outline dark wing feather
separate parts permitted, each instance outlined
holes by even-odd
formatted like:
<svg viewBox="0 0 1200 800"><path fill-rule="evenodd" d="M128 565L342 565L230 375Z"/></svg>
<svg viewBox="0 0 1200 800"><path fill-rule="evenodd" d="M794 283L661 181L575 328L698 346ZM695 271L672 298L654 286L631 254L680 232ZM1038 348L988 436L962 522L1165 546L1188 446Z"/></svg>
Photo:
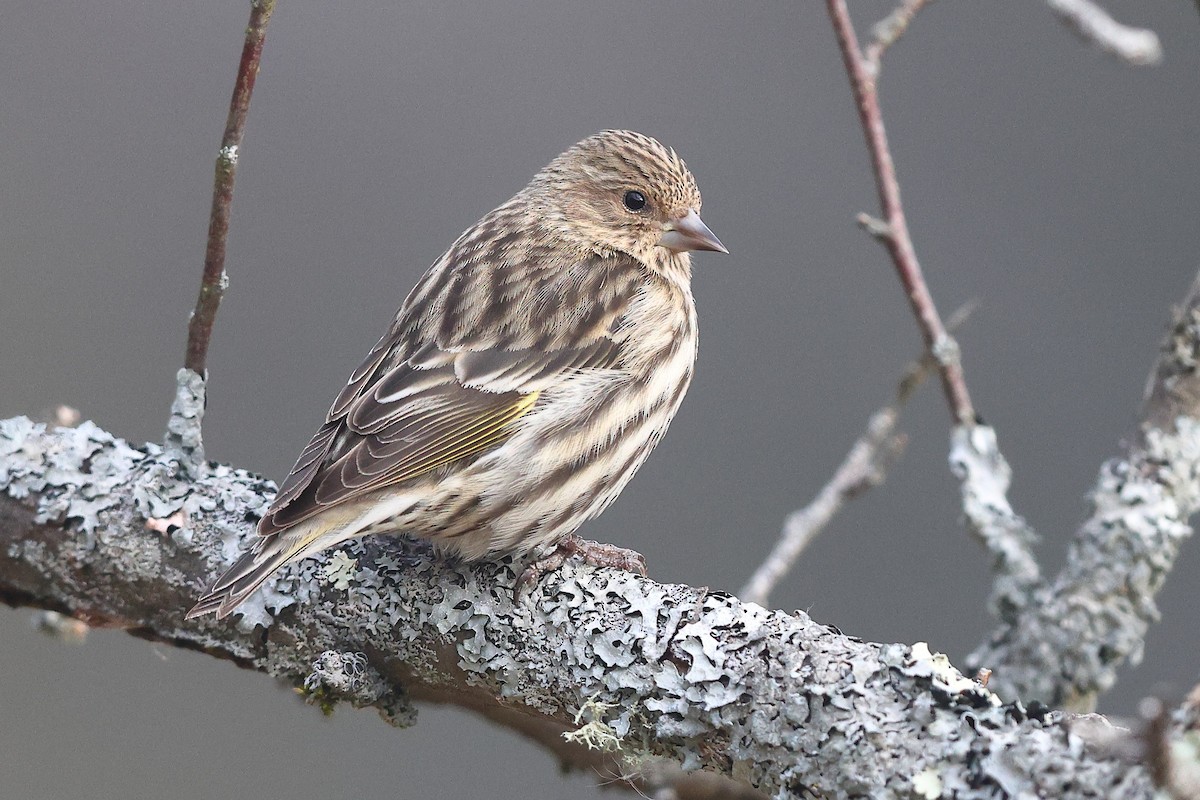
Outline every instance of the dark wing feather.
<svg viewBox="0 0 1200 800"><path fill-rule="evenodd" d="M503 281L504 263L498 266L452 249L423 279L406 302L388 334L381 338L332 404L326 420L300 456L259 525L260 535L275 534L336 505L414 478L495 447L511 435L518 420L534 406L540 392L571 371L619 367L621 352L611 335L643 275L633 260L597 259L558 270L542 269L539 279L524 282L524 292L489 293L472 290L471 281ZM568 313L524 316L516 334L506 310L485 306L463 316L469 322L450 330L433 310L446 308L448 295L484 297L527 314L552 295ZM486 253L489 249L473 246L470 253Z"/></svg>
<svg viewBox="0 0 1200 800"><path fill-rule="evenodd" d="M266 535L284 530L334 505L410 479L493 447L512 433L512 424L535 404L539 392L495 392L464 387L456 380L452 366L420 371L402 363L388 371L385 379L364 387L364 391L346 409L341 419L326 423L309 444L259 526L259 534ZM407 393L406 381L419 388ZM392 391L380 393L385 386Z"/></svg>
<svg viewBox="0 0 1200 800"><path fill-rule="evenodd" d="M267 515L292 503L304 490L320 470L325 457L342 426L340 421L328 422L320 428L303 451L279 490L268 510Z"/></svg>

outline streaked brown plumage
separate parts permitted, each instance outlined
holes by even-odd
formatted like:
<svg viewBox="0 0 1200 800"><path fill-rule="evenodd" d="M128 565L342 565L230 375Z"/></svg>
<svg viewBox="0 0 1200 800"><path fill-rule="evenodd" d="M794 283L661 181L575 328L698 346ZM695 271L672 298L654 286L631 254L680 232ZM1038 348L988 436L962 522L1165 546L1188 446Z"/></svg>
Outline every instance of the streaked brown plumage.
<svg viewBox="0 0 1200 800"><path fill-rule="evenodd" d="M627 131L605 131L579 143L552 161L521 191L465 232L419 281L388 330L349 380L258 526L260 538L187 615L229 614L280 566L360 535L388 531L428 537L442 550L471 561L504 552L544 554L570 537L579 526L609 506L663 435L690 382L696 351L696 315L690 289L690 250L726 250L697 216L702 202L692 175L678 156L653 138Z"/></svg>

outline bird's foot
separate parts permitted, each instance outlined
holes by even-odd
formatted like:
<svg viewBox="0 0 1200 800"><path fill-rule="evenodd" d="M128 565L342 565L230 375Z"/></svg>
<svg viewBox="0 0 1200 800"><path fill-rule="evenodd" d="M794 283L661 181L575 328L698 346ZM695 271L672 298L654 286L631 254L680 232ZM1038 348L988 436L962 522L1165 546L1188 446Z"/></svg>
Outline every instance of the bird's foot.
<svg viewBox="0 0 1200 800"><path fill-rule="evenodd" d="M647 573L645 559L641 554L633 550L618 547L614 545L587 540L572 534L563 539L548 553L532 562L523 570L516 584L516 592L518 596L528 587L540 580L546 573L556 570L568 559L577 555L582 557L585 563L600 567L610 567L634 573L644 577Z"/></svg>

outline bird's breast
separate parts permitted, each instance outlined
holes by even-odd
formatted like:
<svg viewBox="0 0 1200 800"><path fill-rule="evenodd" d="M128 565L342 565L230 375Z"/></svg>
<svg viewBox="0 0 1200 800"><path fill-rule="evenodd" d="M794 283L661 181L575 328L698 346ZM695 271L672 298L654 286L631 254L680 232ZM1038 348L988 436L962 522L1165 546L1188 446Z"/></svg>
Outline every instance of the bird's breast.
<svg viewBox="0 0 1200 800"><path fill-rule="evenodd" d="M524 434L537 453L535 471L562 469L570 463L582 468L602 453L608 453L607 468L613 474L636 468L660 437L674 415L691 380L697 349L695 314L689 293L671 293L670 288L651 284L643 287L631 302L613 334L622 354L615 369L587 369L565 375L556 386L542 393L534 410L523 420ZM612 454L613 448L627 450L618 457Z"/></svg>
<svg viewBox="0 0 1200 800"><path fill-rule="evenodd" d="M660 287L649 286L632 301L613 335L622 350L616 367L573 370L540 392L534 407L520 421L517 431L500 447L482 456L455 482L454 493L468 486L479 487L478 514L444 545L471 559L490 552L533 549L574 531L584 521L595 516L612 502L663 436L690 382L696 351L695 318L690 296L674 296Z"/></svg>

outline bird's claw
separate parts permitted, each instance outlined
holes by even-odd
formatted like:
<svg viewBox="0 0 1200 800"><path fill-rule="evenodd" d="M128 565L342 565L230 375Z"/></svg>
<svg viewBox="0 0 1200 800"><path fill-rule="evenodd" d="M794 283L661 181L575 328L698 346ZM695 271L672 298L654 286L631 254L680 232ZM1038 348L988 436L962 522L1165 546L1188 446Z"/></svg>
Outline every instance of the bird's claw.
<svg viewBox="0 0 1200 800"><path fill-rule="evenodd" d="M599 567L610 567L633 573L645 577L647 573L645 557L633 550L584 539L572 534L561 540L550 552L527 565L518 579L515 588L516 597L520 597L524 590L536 583L547 573L558 569L568 559L577 555L582 557L585 563Z"/></svg>

